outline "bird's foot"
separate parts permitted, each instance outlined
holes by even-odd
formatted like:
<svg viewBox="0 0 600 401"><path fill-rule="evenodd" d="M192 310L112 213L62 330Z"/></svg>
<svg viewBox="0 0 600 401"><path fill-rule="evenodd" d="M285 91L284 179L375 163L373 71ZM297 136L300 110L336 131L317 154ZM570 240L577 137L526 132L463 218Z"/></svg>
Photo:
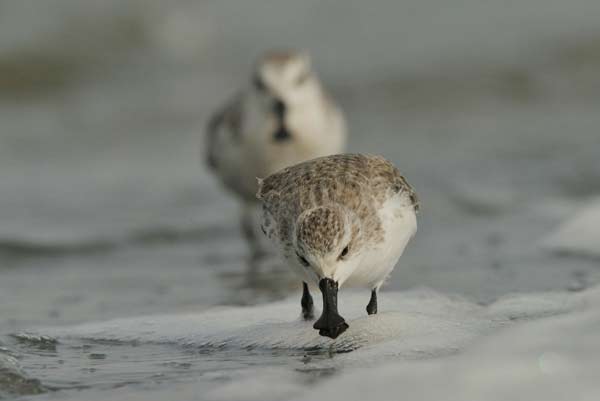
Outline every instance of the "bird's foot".
<svg viewBox="0 0 600 401"><path fill-rule="evenodd" d="M349 326L345 321L340 315L336 313L335 315L328 313L324 312L319 319L312 327L319 330L319 334L334 339L347 330Z"/></svg>

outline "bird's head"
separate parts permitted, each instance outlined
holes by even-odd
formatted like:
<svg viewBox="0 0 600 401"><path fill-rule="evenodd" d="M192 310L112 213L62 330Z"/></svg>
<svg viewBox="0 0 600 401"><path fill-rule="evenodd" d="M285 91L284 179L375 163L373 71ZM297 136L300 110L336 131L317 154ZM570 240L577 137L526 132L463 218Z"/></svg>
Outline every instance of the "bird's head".
<svg viewBox="0 0 600 401"><path fill-rule="evenodd" d="M307 53L294 51L273 51L263 55L258 61L252 81L252 85L256 93L263 98L270 98L272 105L275 109L297 104L310 99L320 90L319 82L311 67L311 63L310 58Z"/></svg>
<svg viewBox="0 0 600 401"><path fill-rule="evenodd" d="M360 233L359 222L355 215L346 208L340 205L326 205L304 211L298 218L294 236L297 261L303 268L315 274L317 279L329 278L342 285L359 264L361 253L357 246Z"/></svg>

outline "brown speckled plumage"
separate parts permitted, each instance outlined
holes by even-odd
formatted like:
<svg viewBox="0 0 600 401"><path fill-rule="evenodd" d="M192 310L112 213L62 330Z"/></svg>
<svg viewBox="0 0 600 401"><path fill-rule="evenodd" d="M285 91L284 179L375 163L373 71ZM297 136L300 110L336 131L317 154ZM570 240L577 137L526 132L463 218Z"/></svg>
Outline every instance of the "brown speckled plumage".
<svg viewBox="0 0 600 401"><path fill-rule="evenodd" d="M301 214L299 220L296 234L298 243L322 254L326 254L334 249L336 245L341 239L343 232L343 222L341 213L336 213L336 209L329 207L317 207L308 210Z"/></svg>
<svg viewBox="0 0 600 401"><path fill-rule="evenodd" d="M367 239L372 243L380 242L385 234L377 211L387 199L396 194L403 194L407 202L417 211L420 206L416 194L397 169L383 157L371 155L353 154L340 154L316 159L291 166L271 175L263 180L259 180L259 189L257 196L263 203L263 207L268 212L263 222L263 229L269 237L277 236L284 247L284 253L291 252L294 239L293 225L300 220L297 237L302 243L320 241L320 245L311 246L322 247L324 252L331 248L332 234L340 223L340 214L335 212L336 208L342 207L356 214L361 225L352 226L353 236L350 246L350 253L364 244Z"/></svg>
<svg viewBox="0 0 600 401"><path fill-rule="evenodd" d="M264 55L261 62L267 62L278 65L283 65L288 62L293 58L298 57L298 52L289 50L271 50Z"/></svg>

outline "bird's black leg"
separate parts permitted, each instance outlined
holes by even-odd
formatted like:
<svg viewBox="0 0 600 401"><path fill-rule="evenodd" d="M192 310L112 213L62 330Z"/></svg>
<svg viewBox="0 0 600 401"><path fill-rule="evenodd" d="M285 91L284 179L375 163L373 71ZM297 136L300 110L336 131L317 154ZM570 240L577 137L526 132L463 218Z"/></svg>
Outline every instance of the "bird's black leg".
<svg viewBox="0 0 600 401"><path fill-rule="evenodd" d="M338 283L328 278L320 279L319 286L323 296L323 310L321 316L316 323L312 326L318 330L320 335L329 337L333 339L337 338L341 334L349 327L343 318L338 314L337 301Z"/></svg>
<svg viewBox="0 0 600 401"><path fill-rule="evenodd" d="M372 291L370 300L366 308L366 310L369 315L376 314L377 312L377 291L378 290L374 289Z"/></svg>
<svg viewBox="0 0 600 401"><path fill-rule="evenodd" d="M313 299L310 293L309 288L306 282L303 282L303 292L301 300L302 311L302 315L305 320L310 320L314 318L314 308Z"/></svg>

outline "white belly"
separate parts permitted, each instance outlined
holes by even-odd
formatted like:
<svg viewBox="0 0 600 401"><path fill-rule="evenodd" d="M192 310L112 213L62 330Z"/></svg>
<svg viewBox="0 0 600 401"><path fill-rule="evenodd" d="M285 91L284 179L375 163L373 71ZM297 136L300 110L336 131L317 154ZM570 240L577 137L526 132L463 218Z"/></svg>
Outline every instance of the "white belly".
<svg viewBox="0 0 600 401"><path fill-rule="evenodd" d="M391 273L409 241L415 234L417 229L416 214L413 206L402 196L395 196L386 202L379 212L385 233L383 242L369 249L365 253L361 264L352 273L343 286L356 286L372 288L379 288Z"/></svg>

